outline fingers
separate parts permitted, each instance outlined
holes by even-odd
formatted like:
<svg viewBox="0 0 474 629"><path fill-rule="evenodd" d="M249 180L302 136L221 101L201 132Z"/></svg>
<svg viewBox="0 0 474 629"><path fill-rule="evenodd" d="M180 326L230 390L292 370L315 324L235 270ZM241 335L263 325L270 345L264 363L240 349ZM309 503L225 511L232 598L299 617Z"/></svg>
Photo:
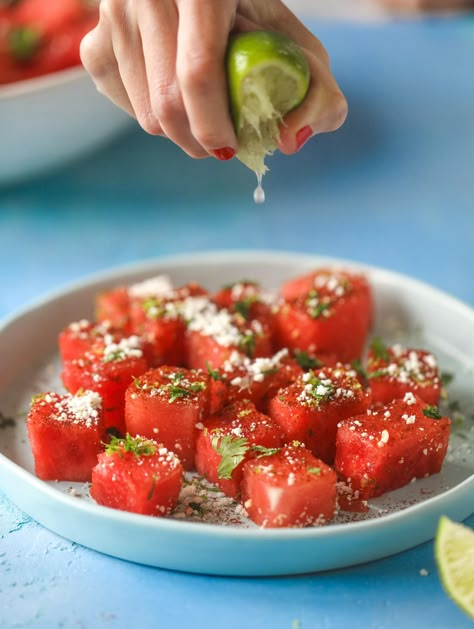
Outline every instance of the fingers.
<svg viewBox="0 0 474 629"><path fill-rule="evenodd" d="M395 11L407 12L430 11L449 11L466 10L474 7L474 0L381 0L381 3L385 5L388 9Z"/></svg>
<svg viewBox="0 0 474 629"><path fill-rule="evenodd" d="M343 124L347 115L347 103L327 65L308 50L304 50L310 67L311 79L309 90L302 104L295 110L287 115L280 127L280 139L278 144L279 148L283 153L290 154L298 151L312 135L336 130Z"/></svg>
<svg viewBox="0 0 474 629"><path fill-rule="evenodd" d="M270 3L264 1L242 0L239 7L239 13L248 21L264 24L264 28L277 31L289 37L303 49L309 63L311 75L311 84L307 95L300 107L286 116L280 127L279 149L286 154L295 153L314 134L336 130L342 125L347 115L347 103L333 76L330 71L328 54L321 43L281 1L274 0Z"/></svg>
<svg viewBox="0 0 474 629"><path fill-rule="evenodd" d="M221 9L217 10L215 0L182 0L178 2L179 20L177 58L177 76L191 131L200 145L210 152L226 148L229 152L237 150L237 142L229 112L225 68L224 62L228 36L233 24L235 15L235 2L227 0L219 0Z"/></svg>
<svg viewBox="0 0 474 629"><path fill-rule="evenodd" d="M174 2L163 0L159 2L141 1L136 3L137 19L141 37L141 44L140 48L143 59L144 75L141 80L141 85L148 85L149 106L152 116L162 130L164 134L184 150L188 155L198 158L208 156L207 152L193 135L190 126L176 72L177 41L178 33L178 14ZM145 130L153 132L146 124L147 120L146 113L144 119L138 118Z"/></svg>
<svg viewBox="0 0 474 629"><path fill-rule="evenodd" d="M99 92L110 99L114 104L125 111L132 116L135 116L134 111L129 98L122 81L113 49L111 36L108 30L108 26L102 20L99 25L84 37L81 43L80 50L81 61L86 70L92 77ZM100 50L100 55L96 52Z"/></svg>

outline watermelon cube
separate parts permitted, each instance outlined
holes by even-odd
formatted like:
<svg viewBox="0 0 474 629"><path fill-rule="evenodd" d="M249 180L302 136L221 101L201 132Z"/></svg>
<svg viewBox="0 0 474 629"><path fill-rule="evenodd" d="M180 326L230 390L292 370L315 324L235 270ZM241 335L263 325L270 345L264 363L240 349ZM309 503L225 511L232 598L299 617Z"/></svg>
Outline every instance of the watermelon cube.
<svg viewBox="0 0 474 629"><path fill-rule="evenodd" d="M250 460L244 465L242 488L242 502L250 518L262 528L298 527L321 525L333 519L337 507L336 473L322 461L313 456L311 452L299 444L295 443L280 450L272 455Z"/></svg>
<svg viewBox="0 0 474 629"><path fill-rule="evenodd" d="M364 413L341 421L337 434L335 468L341 477L360 498L367 499L404 486L414 479L423 477L440 472L447 449L450 430L450 420L440 415L436 408L428 405L409 391L404 398L395 400L381 410L368 410Z"/></svg>
<svg viewBox="0 0 474 629"><path fill-rule="evenodd" d="M129 296L127 287L120 286L113 289L101 293L97 295L95 303L95 316L98 322L106 322L117 329L121 329L126 333L130 333L130 315L129 311L130 307L129 300Z"/></svg>
<svg viewBox="0 0 474 629"><path fill-rule="evenodd" d="M292 350L303 351L328 363L333 364L337 362L348 363L361 356L373 316L373 305L370 287L364 276L333 269L320 269L307 276L298 278L283 286L281 290L285 300L279 307L275 315L275 343L278 348L286 347Z"/></svg>
<svg viewBox="0 0 474 629"><path fill-rule="evenodd" d="M281 389L268 403L268 413L281 427L285 434L287 442L295 440L302 443L317 457L329 464L333 463L336 447L337 424L340 420L365 411L370 405L370 393L363 388L354 370L339 365L335 367L325 367L318 370L309 370L297 379L295 383Z"/></svg>
<svg viewBox="0 0 474 629"><path fill-rule="evenodd" d="M367 367L367 373L374 403L384 405L397 398L403 398L407 392L411 392L423 400L429 405L437 406L440 399L442 385L435 356L428 351L410 348L404 348L398 344L390 347L385 346L381 340L376 338L371 345L368 356Z"/></svg>
<svg viewBox="0 0 474 629"><path fill-rule="evenodd" d="M278 425L270 418L258 412L252 402L248 400L241 400L225 408L223 412L204 421L196 443L196 454L195 461L197 471L210 482L215 484L227 495L236 499L240 494L240 489L244 461L270 449L279 448L283 443L284 436Z"/></svg>
<svg viewBox="0 0 474 629"><path fill-rule="evenodd" d="M69 392L74 393L82 389L94 390L101 395L103 401L104 423L106 429L113 428L123 434L125 430L124 410L125 404L125 392L129 384L148 369L148 364L143 354L141 339L137 335L123 338L116 343L112 341L107 344L100 342L96 344L80 358L64 363L61 375L64 386Z"/></svg>
<svg viewBox="0 0 474 629"><path fill-rule="evenodd" d="M298 378L303 372L295 360L288 356L288 350L284 349L272 356L252 359L236 351L232 352L227 360L217 369L208 368L210 379L210 412L215 413L219 411L226 405L239 400L248 399L252 401L261 412L265 412L269 401L280 388L289 384Z"/></svg>
<svg viewBox="0 0 474 629"><path fill-rule="evenodd" d="M134 333L144 338L150 345L152 352L151 366L170 365L183 366L186 358L185 349L185 342L186 322L184 316L184 302L207 295L206 291L199 284L191 283L179 288L172 288L168 279L160 276L134 286L129 289L131 326Z"/></svg>
<svg viewBox="0 0 474 629"><path fill-rule="evenodd" d="M208 413L208 376L204 371L186 369L178 367L163 366L148 371L132 381L125 394L125 420L127 432L158 440L166 447L178 455L186 470L194 469L194 459L196 435L196 426Z"/></svg>
<svg viewBox="0 0 474 629"><path fill-rule="evenodd" d="M97 503L108 507L145 515L166 516L173 510L177 503L182 486L183 469L177 456L155 441L127 435L125 438L112 438L104 453L100 454L98 462L92 471L91 496Z"/></svg>
<svg viewBox="0 0 474 629"><path fill-rule="evenodd" d="M269 327L257 319L245 320L237 313L233 313L226 309L218 309L214 303L202 298L194 301L191 307L186 307L185 318L187 322L187 366L196 369L205 369L209 366L214 369L220 366L229 358L233 351L237 351L249 357L271 356L272 352L272 335Z"/></svg>
<svg viewBox="0 0 474 629"><path fill-rule="evenodd" d="M75 395L62 395L52 392L44 393L33 398L27 421L27 430L34 458L36 475L43 480L72 481L85 482L91 479L92 468L96 465L98 456L102 449L101 442L104 429L102 403L101 397L93 391L83 391Z"/></svg>

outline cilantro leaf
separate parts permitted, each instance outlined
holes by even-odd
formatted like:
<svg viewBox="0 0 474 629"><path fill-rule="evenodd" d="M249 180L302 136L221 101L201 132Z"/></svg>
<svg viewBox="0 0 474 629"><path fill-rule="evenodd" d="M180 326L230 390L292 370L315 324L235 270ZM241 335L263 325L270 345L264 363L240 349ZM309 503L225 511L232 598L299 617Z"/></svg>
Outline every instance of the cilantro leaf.
<svg viewBox="0 0 474 629"><path fill-rule="evenodd" d="M209 375L214 381L222 381L225 379L224 378L221 373L217 369L213 369L208 361L206 361L206 368Z"/></svg>
<svg viewBox="0 0 474 629"><path fill-rule="evenodd" d="M453 374L449 372L443 372L440 377L442 386L445 387L449 385L452 382L454 378L454 374Z"/></svg>
<svg viewBox="0 0 474 629"><path fill-rule="evenodd" d="M230 479L234 470L244 459L249 449L249 445L247 439L242 437L234 437L231 435L222 435L218 433L211 438L211 447L222 457L218 467L218 477L222 479Z"/></svg>
<svg viewBox="0 0 474 629"><path fill-rule="evenodd" d="M249 357L252 358L255 351L256 345L255 335L253 332L247 331L240 340L239 345L239 349L243 352Z"/></svg>
<svg viewBox="0 0 474 629"><path fill-rule="evenodd" d="M316 319L318 318L325 312L330 308L330 303L326 302L321 302L316 305L317 306L311 307L310 306L309 313L311 317L311 318Z"/></svg>
<svg viewBox="0 0 474 629"><path fill-rule="evenodd" d="M387 373L386 369L379 369L372 372L370 372L367 374L367 378L369 379L381 377L382 377L388 374Z"/></svg>
<svg viewBox="0 0 474 629"><path fill-rule="evenodd" d="M427 417L434 419L441 419L442 415L437 407L433 405L433 406L428 405L423 410L423 414Z"/></svg>
<svg viewBox="0 0 474 629"><path fill-rule="evenodd" d="M120 438L113 435L110 437L110 441L105 448L105 454L110 455L117 453L122 456L124 452L132 452L137 458L141 456L150 456L156 453L156 444L151 440L138 436L134 437L127 433L125 437Z"/></svg>
<svg viewBox="0 0 474 629"><path fill-rule="evenodd" d="M205 388L205 384L200 382L196 382L185 385L187 388L178 385L172 384L169 386L168 391L170 396L169 398L169 402L172 403L181 398L188 397L195 393L201 391Z"/></svg>
<svg viewBox="0 0 474 629"><path fill-rule="evenodd" d="M350 364L352 368L356 373L360 377L365 381L368 377L362 365L360 358L358 358L353 360Z"/></svg>
<svg viewBox="0 0 474 629"><path fill-rule="evenodd" d="M148 319L157 319L163 317L166 311L165 306L163 300L156 297L148 297L143 301L142 306L146 313Z"/></svg>
<svg viewBox="0 0 474 629"><path fill-rule="evenodd" d="M258 300L255 296L251 296L235 302L233 306L236 313L240 315L244 320L248 320L250 317L251 309L252 305Z"/></svg>
<svg viewBox="0 0 474 629"><path fill-rule="evenodd" d="M251 450L258 453L257 457L255 458L262 458L260 457L270 456L280 451L280 448L270 448L260 445L253 445L252 447L251 445Z"/></svg>
<svg viewBox="0 0 474 629"><path fill-rule="evenodd" d="M299 366L304 369L315 369L319 368L323 366L323 362L316 358L311 356L305 351L295 350L294 356Z"/></svg>
<svg viewBox="0 0 474 629"><path fill-rule="evenodd" d="M380 337L376 336L373 340L370 345L370 349L371 349L375 357L376 358L385 362L390 362L391 358L390 353L387 347Z"/></svg>
<svg viewBox="0 0 474 629"><path fill-rule="evenodd" d="M115 361L120 361L125 359L125 353L124 349L120 348L118 349L110 352L105 355L104 356L102 361L104 364Z"/></svg>

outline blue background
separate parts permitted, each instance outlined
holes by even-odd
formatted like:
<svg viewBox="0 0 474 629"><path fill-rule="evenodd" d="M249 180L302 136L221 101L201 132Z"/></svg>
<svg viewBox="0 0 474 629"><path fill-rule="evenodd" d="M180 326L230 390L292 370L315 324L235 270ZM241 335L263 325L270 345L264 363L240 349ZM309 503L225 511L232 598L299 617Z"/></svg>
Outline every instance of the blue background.
<svg viewBox="0 0 474 629"><path fill-rule="evenodd" d="M455 19L377 24L310 24L329 50L334 71L349 101L350 112L346 125L336 133L314 137L295 157L273 156L264 183L268 202L262 206L253 205L254 176L238 162L193 161L164 139L148 137L135 126L109 146L49 176L0 189L0 316L9 315L41 294L87 274L119 264L181 252L249 248L291 250L352 259L400 271L437 286L474 305L474 18ZM443 593L435 568L432 543L369 565L309 576L265 579L219 578L181 574L131 564L95 553L57 537L32 521L0 495L0 627L135 627L139 626L247 629L295 629L299 620L302 629L345 627L468 627L472 624Z"/></svg>

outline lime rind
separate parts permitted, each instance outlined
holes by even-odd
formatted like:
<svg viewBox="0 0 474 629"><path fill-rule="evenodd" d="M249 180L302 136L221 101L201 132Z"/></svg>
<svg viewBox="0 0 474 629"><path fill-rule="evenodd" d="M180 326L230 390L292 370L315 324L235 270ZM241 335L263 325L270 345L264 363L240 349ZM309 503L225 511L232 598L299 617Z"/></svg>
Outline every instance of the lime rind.
<svg viewBox="0 0 474 629"><path fill-rule="evenodd" d="M470 618L474 620L474 531L464 525L452 521L443 515L439 523L435 541L435 556L442 584L448 595Z"/></svg>
<svg viewBox="0 0 474 629"><path fill-rule="evenodd" d="M227 68L231 111L239 143L237 158L258 174L263 175L267 169L265 165L265 157L272 154L276 148L279 135L279 127L285 115L300 104L306 95L309 84L310 76L308 63L302 51L293 41L282 35L273 32L258 31L236 35L230 42L227 57Z"/></svg>

